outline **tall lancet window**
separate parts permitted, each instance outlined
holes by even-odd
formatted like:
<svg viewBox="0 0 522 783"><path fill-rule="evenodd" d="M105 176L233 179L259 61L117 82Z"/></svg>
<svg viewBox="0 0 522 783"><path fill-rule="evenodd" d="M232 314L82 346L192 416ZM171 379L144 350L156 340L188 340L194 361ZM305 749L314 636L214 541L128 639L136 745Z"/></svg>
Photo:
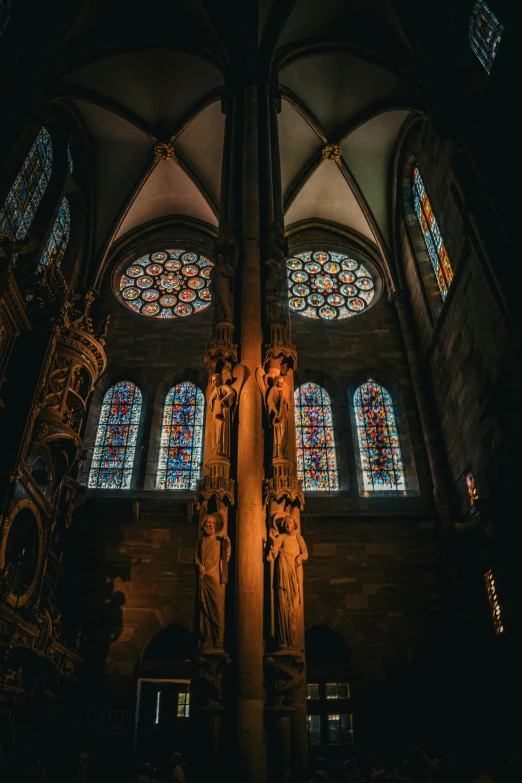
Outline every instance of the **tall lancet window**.
<svg viewBox="0 0 522 783"><path fill-rule="evenodd" d="M490 9L484 0L477 0L473 8L469 21L469 37L471 48L489 75L504 31L504 27L500 22L496 16Z"/></svg>
<svg viewBox="0 0 522 783"><path fill-rule="evenodd" d="M0 236L4 235L11 240L23 240L27 234L32 221L49 182L52 168L52 145L51 138L47 130L42 127L24 163L9 192L0 214Z"/></svg>
<svg viewBox="0 0 522 783"><path fill-rule="evenodd" d="M354 397L354 405L363 479L364 490L370 491L389 490L405 490L405 480L402 456L393 403L390 395L386 389L370 379L356 390Z"/></svg>
<svg viewBox="0 0 522 783"><path fill-rule="evenodd" d="M183 382L173 387L167 394L164 407L160 444L157 479L157 489L180 489L195 490L201 471L204 413L204 396L201 390L189 382Z"/></svg>
<svg viewBox="0 0 522 783"><path fill-rule="evenodd" d="M328 393L319 385L312 383L304 383L295 392L295 408L297 443L297 472L305 490L338 490L338 475L331 403Z"/></svg>
<svg viewBox="0 0 522 783"><path fill-rule="evenodd" d="M64 196L54 223L48 240L39 262L39 269L49 265L53 259L59 265L63 258L68 243L70 232L70 210L68 200Z"/></svg>
<svg viewBox="0 0 522 783"><path fill-rule="evenodd" d="M0 34L3 33L7 26L9 21L9 14L10 10L11 0L0 0Z"/></svg>
<svg viewBox="0 0 522 783"><path fill-rule="evenodd" d="M130 488L133 470L138 429L140 418L142 399L141 391L133 384L122 380L109 389L104 396L98 427L89 478L89 488L122 489Z"/></svg>
<svg viewBox="0 0 522 783"><path fill-rule="evenodd" d="M412 194L415 211L423 233L425 243L428 251L442 299L446 298L453 276L453 269L428 197L425 188L418 166L416 164L413 170L413 179Z"/></svg>

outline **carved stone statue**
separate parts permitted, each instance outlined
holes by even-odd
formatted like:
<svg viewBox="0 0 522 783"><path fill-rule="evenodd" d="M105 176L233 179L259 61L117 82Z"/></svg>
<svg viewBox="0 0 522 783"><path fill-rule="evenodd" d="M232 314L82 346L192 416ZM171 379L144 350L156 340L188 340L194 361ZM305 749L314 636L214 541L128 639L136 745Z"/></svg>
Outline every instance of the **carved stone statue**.
<svg viewBox="0 0 522 783"><path fill-rule="evenodd" d="M235 271L234 266L224 254L219 253L216 258L216 265L212 285L215 294L216 316L218 323L224 321L231 322L233 318L233 286Z"/></svg>
<svg viewBox="0 0 522 783"><path fill-rule="evenodd" d="M275 379L273 386L270 389L267 396L267 410L273 429L273 457L278 458L284 458L286 447L288 427L288 416L289 406L286 387L283 376L279 375Z"/></svg>
<svg viewBox="0 0 522 783"><path fill-rule="evenodd" d="M230 441L231 417L236 395L235 390L229 385L223 382L223 378L220 374L216 373L211 376L212 390L209 397L209 403L213 418L213 434L212 447L214 455L228 457L230 452Z"/></svg>
<svg viewBox="0 0 522 783"><path fill-rule="evenodd" d="M280 648L296 649L297 640L297 618L298 608L303 599L303 572L302 565L308 558L307 548L304 540L297 532L297 526L293 517L288 515L283 518L283 532L278 535L274 529L269 530L271 542L267 562L273 562L272 586L273 598L273 634Z"/></svg>
<svg viewBox="0 0 522 783"><path fill-rule="evenodd" d="M206 515L203 519L201 526L203 536L198 540L193 560L197 570L197 597L199 609L199 645L201 649L223 650L225 599L225 586L228 580L228 564L231 554L231 545L229 537L217 535L219 525L216 516Z"/></svg>

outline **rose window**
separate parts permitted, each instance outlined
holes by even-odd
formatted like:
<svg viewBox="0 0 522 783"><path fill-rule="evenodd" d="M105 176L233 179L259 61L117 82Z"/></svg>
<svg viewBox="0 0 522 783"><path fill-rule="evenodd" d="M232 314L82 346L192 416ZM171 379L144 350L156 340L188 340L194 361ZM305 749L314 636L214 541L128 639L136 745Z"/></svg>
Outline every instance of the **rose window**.
<svg viewBox="0 0 522 783"><path fill-rule="evenodd" d="M322 251L310 252L298 254L287 260L289 306L292 310L308 317L330 320L346 318L359 314L368 308L375 295L375 283L370 273L360 262L340 253Z"/></svg>
<svg viewBox="0 0 522 783"><path fill-rule="evenodd" d="M121 278L119 286L120 295L128 308L149 317L162 318L185 317L202 310L209 306L211 302L210 279L213 266L213 262L196 253L183 250L166 250L145 255L128 267Z"/></svg>

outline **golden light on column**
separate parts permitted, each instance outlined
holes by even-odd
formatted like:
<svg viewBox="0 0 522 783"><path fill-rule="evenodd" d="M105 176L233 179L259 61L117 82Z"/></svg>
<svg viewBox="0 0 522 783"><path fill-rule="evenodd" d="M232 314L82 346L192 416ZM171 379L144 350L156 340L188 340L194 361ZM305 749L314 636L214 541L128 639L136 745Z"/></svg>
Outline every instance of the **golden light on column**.
<svg viewBox="0 0 522 783"><path fill-rule="evenodd" d="M492 570L490 568L485 575L485 581L491 613L496 634L499 635L504 632L504 628L501 609L497 594L497 591L495 581Z"/></svg>

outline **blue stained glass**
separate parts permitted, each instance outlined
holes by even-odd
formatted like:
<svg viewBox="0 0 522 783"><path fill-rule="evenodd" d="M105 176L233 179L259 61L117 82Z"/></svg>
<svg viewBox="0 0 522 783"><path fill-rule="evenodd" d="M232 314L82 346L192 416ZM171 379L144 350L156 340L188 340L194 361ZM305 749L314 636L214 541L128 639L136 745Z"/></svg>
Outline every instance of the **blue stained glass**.
<svg viewBox="0 0 522 783"><path fill-rule="evenodd" d="M201 470L204 412L204 396L201 390L189 382L183 382L170 389L166 397L163 415L157 478L157 489L195 489Z"/></svg>
<svg viewBox="0 0 522 783"><path fill-rule="evenodd" d="M25 238L50 179L52 167L52 144L50 135L45 128L41 128L36 140L32 146L19 174L10 190L0 214L0 235L4 235L13 240L21 240Z"/></svg>
<svg viewBox="0 0 522 783"><path fill-rule="evenodd" d="M67 150L68 168L70 173L72 174L74 169L74 164L72 155L70 147L68 145Z"/></svg>
<svg viewBox="0 0 522 783"><path fill-rule="evenodd" d="M311 383L305 383L296 390L294 395L297 444L297 470L298 478L302 480L304 490L338 490L338 477L334 433L330 398L327 392L317 384Z"/></svg>
<svg viewBox="0 0 522 783"><path fill-rule="evenodd" d="M45 266L48 266L54 258L58 267L61 262L66 249L69 238L70 230L70 210L68 200L64 197L62 202L45 248L42 254L39 264L39 271Z"/></svg>
<svg viewBox="0 0 522 783"><path fill-rule="evenodd" d="M121 381L109 389L105 394L99 420L88 485L92 488L122 489L130 487L131 483L142 400L142 394L135 385L127 381Z"/></svg>
<svg viewBox="0 0 522 783"><path fill-rule="evenodd" d="M472 11L469 22L469 37L471 48L489 75L504 31L504 27L483 0L477 0Z"/></svg>
<svg viewBox="0 0 522 783"><path fill-rule="evenodd" d="M453 271L449 256L446 249L425 188L418 166L414 166L413 174L412 195L415 210L435 274L441 297L445 299L453 277Z"/></svg>
<svg viewBox="0 0 522 783"><path fill-rule="evenodd" d="M369 491L382 490L405 490L405 481L402 456L392 400L386 389L370 379L367 383L360 386L354 394L354 403L364 489Z"/></svg>

